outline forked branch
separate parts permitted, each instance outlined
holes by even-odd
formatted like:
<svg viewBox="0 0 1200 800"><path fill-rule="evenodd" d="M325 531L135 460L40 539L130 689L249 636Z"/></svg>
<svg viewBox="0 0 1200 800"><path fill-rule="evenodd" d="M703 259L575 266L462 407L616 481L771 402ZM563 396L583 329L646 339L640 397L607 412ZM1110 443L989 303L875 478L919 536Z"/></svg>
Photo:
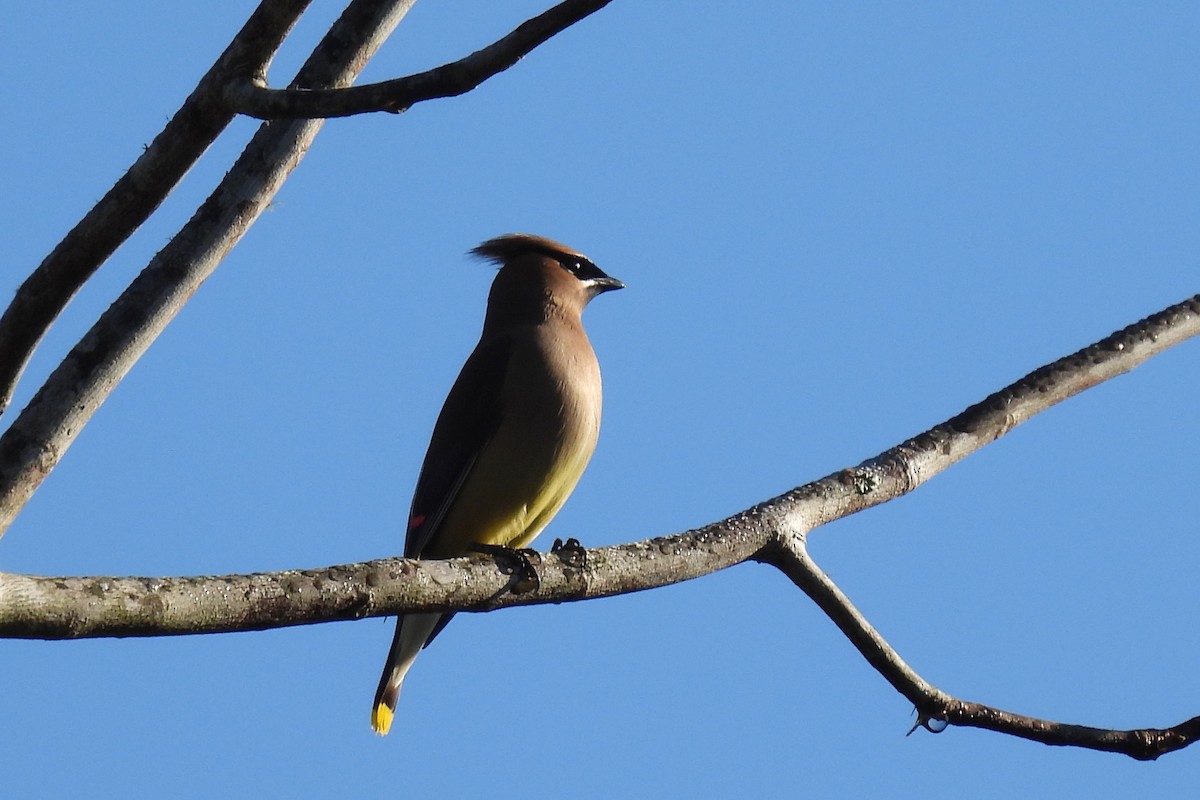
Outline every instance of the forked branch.
<svg viewBox="0 0 1200 800"><path fill-rule="evenodd" d="M508 591L511 579L494 559L468 558L445 561L381 560L314 570L201 578L51 578L0 573L0 637L57 639L110 636L145 636L261 629L393 614L406 611L484 610L508 606L573 601L645 590L683 581L751 560L774 565L815 601L878 671L916 706L922 725L935 720L993 730L1049 744L1078 746L1148 759L1190 745L1200 732L1200 716L1168 729L1108 730L1039 720L952 697L924 681L875 630L806 552L806 537L812 529L905 494L1046 408L1129 370L1200 331L1199 294L1037 370L949 420L857 466L830 475L700 529L622 546L590 550L583 564L551 554L540 563L540 587L520 595Z"/></svg>
<svg viewBox="0 0 1200 800"><path fill-rule="evenodd" d="M607 5L612 0L565 0L542 14L525 22L501 39L466 57L421 73L372 84L325 90L299 88L271 89L266 84L265 77L253 75L239 76L225 86L224 97L230 108L236 112L261 119L331 118L378 112L400 113L421 102L460 95L470 91L488 79L512 66L536 48L577 22Z"/></svg>
<svg viewBox="0 0 1200 800"><path fill-rule="evenodd" d="M264 74L277 50L311 0L264 0L177 112L125 174L80 221L24 282L0 320L0 415L8 407L21 374L42 337L79 289L128 237L152 214L235 115L212 97L234 69L241 74Z"/></svg>
<svg viewBox="0 0 1200 800"><path fill-rule="evenodd" d="M150 263L64 359L0 438L0 537L108 395L257 218L304 155L322 124L323 113L287 113L288 120L262 126L230 171L188 223ZM24 284L0 323L0 412L8 403L21 372L41 337L77 290L156 207L231 118L226 87L263 83L270 58L307 4L306 0L266 0L171 122L132 169ZM353 0L292 82L301 88L266 97L340 97L412 5L414 0ZM609 2L569 0L528 21L496 43L456 63L402 81L410 102L465 92L516 62L522 55Z"/></svg>
<svg viewBox="0 0 1200 800"><path fill-rule="evenodd" d="M983 704L957 699L925 681L911 668L858 611L827 574L822 571L809 554L802 537L782 540L767 560L781 570L825 612L873 667L915 706L918 716L918 725L939 733L945 723L991 730L1050 745L1071 746L1123 754L1139 760L1150 760L1192 744L1200 734L1200 715L1167 729L1114 730L1063 723L1021 715Z"/></svg>

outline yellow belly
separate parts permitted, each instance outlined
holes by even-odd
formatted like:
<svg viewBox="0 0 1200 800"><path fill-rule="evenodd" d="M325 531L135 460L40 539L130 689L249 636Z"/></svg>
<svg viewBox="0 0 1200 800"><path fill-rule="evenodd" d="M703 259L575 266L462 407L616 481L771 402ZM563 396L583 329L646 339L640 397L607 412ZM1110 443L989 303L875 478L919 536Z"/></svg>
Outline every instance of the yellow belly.
<svg viewBox="0 0 1200 800"><path fill-rule="evenodd" d="M518 548L527 547L559 511L577 484L594 450L596 438L592 430L581 430L554 449L541 452L530 444L529 434L518 426L499 430L495 440L481 453L437 532L422 555L429 558L446 558L466 554L472 544L498 545Z"/></svg>

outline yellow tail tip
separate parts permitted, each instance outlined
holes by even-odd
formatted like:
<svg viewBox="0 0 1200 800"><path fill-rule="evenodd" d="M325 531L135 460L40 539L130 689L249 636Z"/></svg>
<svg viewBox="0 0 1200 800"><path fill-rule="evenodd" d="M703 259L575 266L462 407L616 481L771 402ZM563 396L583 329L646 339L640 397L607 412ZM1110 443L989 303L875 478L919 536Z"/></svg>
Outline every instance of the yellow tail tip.
<svg viewBox="0 0 1200 800"><path fill-rule="evenodd" d="M381 703L374 707L371 718L372 729L379 735L383 736L387 735L391 726L394 715L394 710Z"/></svg>

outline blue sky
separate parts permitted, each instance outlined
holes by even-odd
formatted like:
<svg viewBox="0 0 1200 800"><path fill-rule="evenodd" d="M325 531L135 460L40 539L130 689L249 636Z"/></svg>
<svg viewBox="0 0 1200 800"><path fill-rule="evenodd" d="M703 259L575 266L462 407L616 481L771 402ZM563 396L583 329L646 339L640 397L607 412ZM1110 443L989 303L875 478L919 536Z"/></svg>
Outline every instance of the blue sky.
<svg viewBox="0 0 1200 800"><path fill-rule="evenodd" d="M267 213L110 398L0 543L0 570L49 574L203 575L320 566L398 554L411 489L441 400L477 337L491 271L463 254L481 240L515 229L563 239L629 285L589 306L586 321L605 374L606 408L600 446L579 488L539 544L570 535L596 547L699 526L886 449L1043 364L1198 291L1200 8L1190 3L663 4L618 0L472 93L404 113L331 121ZM367 714L393 625L381 619L260 633L153 640L0 643L0 764L12 796L128 793L475 797L519 792L569 797L878 796L898 797L1127 796L1195 790L1195 751L1148 764L962 729L906 737L912 712L800 593L766 566L746 565L683 586L597 602L461 616L413 668L389 738L372 735ZM922 676L949 693L1030 715L1105 727L1168 726L1195 714L1200 642L1194 628L1199 342L1189 342L1042 415L907 497L813 533L813 553ZM2 291L9 293L140 153L250 13L254 3L166 4L14 4L0 33L5 91ZM48 336L17 393L18 408L96 316L192 213L256 127L238 120L152 220L105 265ZM363 77L373 81L428 68L484 45L545 7L541 3L420 2ZM271 71L282 85L339 9L316 2Z"/></svg>

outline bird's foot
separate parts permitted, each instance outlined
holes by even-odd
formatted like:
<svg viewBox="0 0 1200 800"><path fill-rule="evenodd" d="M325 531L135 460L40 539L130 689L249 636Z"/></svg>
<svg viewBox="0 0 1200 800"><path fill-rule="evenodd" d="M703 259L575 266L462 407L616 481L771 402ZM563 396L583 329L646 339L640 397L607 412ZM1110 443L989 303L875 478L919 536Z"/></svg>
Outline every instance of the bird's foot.
<svg viewBox="0 0 1200 800"><path fill-rule="evenodd" d="M549 552L557 554L560 560L567 566L577 568L585 568L587 561L587 552L578 539L571 537L564 541L556 537Z"/></svg>
<svg viewBox="0 0 1200 800"><path fill-rule="evenodd" d="M511 562L512 566L505 572L514 576L510 589L515 594L523 594L538 590L540 584L540 579L534 565L534 559L540 560L540 555L535 550L527 548L519 549L501 545L481 544L477 543L470 546L471 550Z"/></svg>

